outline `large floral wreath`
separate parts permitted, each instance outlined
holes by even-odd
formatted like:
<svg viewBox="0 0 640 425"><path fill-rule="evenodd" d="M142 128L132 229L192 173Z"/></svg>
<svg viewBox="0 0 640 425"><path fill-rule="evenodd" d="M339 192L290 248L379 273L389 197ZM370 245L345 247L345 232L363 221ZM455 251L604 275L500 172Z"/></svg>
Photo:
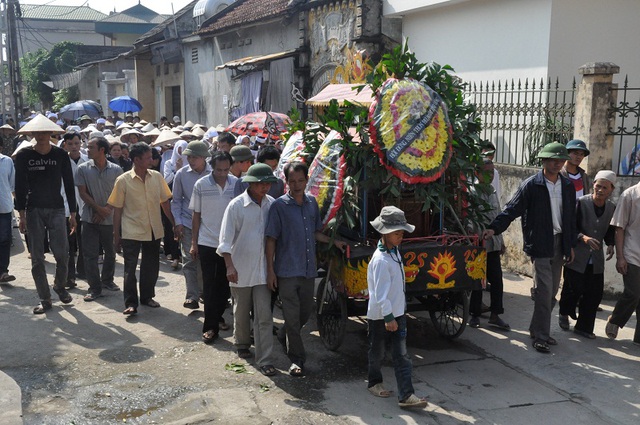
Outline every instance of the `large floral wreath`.
<svg viewBox="0 0 640 425"><path fill-rule="evenodd" d="M452 131L445 105L439 95L426 85L413 79L401 80L390 78L380 87L369 111L371 142L382 164L395 175L405 182L411 184L432 182L441 176L448 166L452 153L451 139Z"/></svg>

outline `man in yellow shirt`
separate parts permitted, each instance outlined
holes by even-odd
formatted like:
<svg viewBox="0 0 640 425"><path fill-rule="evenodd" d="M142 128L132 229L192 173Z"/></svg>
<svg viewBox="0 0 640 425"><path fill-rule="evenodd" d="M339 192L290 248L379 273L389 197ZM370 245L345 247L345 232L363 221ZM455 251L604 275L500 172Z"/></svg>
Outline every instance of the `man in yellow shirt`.
<svg viewBox="0 0 640 425"><path fill-rule="evenodd" d="M152 148L142 141L131 146L130 155L133 165L132 169L118 177L107 203L114 208L114 246L122 245L124 261L124 287L125 315L136 315L139 302L137 286L136 271L139 253L142 249L142 258L140 268L140 303L155 308L160 307L159 303L154 300L156 284L159 272L159 255L160 241L164 234L161 218L160 206L173 225L174 220L170 207L171 192L162 175L152 169Z"/></svg>

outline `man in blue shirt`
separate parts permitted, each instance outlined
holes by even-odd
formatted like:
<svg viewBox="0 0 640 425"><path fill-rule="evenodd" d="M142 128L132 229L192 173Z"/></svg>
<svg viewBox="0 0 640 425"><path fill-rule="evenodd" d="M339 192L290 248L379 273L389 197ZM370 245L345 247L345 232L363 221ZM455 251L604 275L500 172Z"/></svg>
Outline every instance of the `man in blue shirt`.
<svg viewBox="0 0 640 425"><path fill-rule="evenodd" d="M205 160L209 156L208 147L203 141L191 141L183 152L187 157L188 164L177 171L173 182L171 208L175 221L174 236L181 242L183 265L183 272L186 284L186 297L183 306L188 309L199 309L198 300L202 291L202 279L198 270L198 261L190 255L190 251L192 240L192 211L189 206L195 183L201 178L209 175L212 169Z"/></svg>
<svg viewBox="0 0 640 425"><path fill-rule="evenodd" d="M267 259L267 283L271 290L279 289L285 323L279 332L278 339L286 348L288 342L287 354L292 363L288 372L293 376L302 376L306 355L300 332L312 312L314 280L317 275L315 240L326 243L330 242L330 238L321 232L322 226L319 210L316 200L305 193L308 177L308 168L304 163L294 162L285 167L285 175L290 191L274 201L270 210L265 232L266 238L265 252ZM342 249L346 244L341 241L335 241L336 246Z"/></svg>

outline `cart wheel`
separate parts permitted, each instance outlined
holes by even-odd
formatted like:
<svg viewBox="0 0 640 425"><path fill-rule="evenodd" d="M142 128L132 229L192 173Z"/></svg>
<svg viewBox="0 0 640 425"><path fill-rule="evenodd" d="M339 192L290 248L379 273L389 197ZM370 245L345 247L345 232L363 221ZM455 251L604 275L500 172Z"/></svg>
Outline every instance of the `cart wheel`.
<svg viewBox="0 0 640 425"><path fill-rule="evenodd" d="M444 338L451 339L458 337L463 331L466 326L469 314L469 294L463 290L458 292L448 292L439 295L435 302L434 308L429 311L431 319L438 333Z"/></svg>
<svg viewBox="0 0 640 425"><path fill-rule="evenodd" d="M317 323L321 339L328 350L335 351L340 347L344 337L348 317L347 312L347 301L345 296L334 289L332 284L327 290L325 295L325 288L327 284L327 279L325 276L321 281L317 289L316 297L317 313ZM322 302L322 312L320 308Z"/></svg>

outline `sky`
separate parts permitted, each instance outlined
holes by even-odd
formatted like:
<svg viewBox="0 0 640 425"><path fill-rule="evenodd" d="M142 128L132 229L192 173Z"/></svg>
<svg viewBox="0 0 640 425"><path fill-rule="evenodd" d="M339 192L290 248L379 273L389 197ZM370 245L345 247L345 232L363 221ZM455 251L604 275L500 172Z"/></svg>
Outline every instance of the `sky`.
<svg viewBox="0 0 640 425"><path fill-rule="evenodd" d="M120 12L137 4L139 0L48 0L20 0L20 4L42 4L66 6L76 6L87 5L106 14L113 11ZM193 0L141 0L141 4L154 11L160 14L172 14L172 3L175 13Z"/></svg>

